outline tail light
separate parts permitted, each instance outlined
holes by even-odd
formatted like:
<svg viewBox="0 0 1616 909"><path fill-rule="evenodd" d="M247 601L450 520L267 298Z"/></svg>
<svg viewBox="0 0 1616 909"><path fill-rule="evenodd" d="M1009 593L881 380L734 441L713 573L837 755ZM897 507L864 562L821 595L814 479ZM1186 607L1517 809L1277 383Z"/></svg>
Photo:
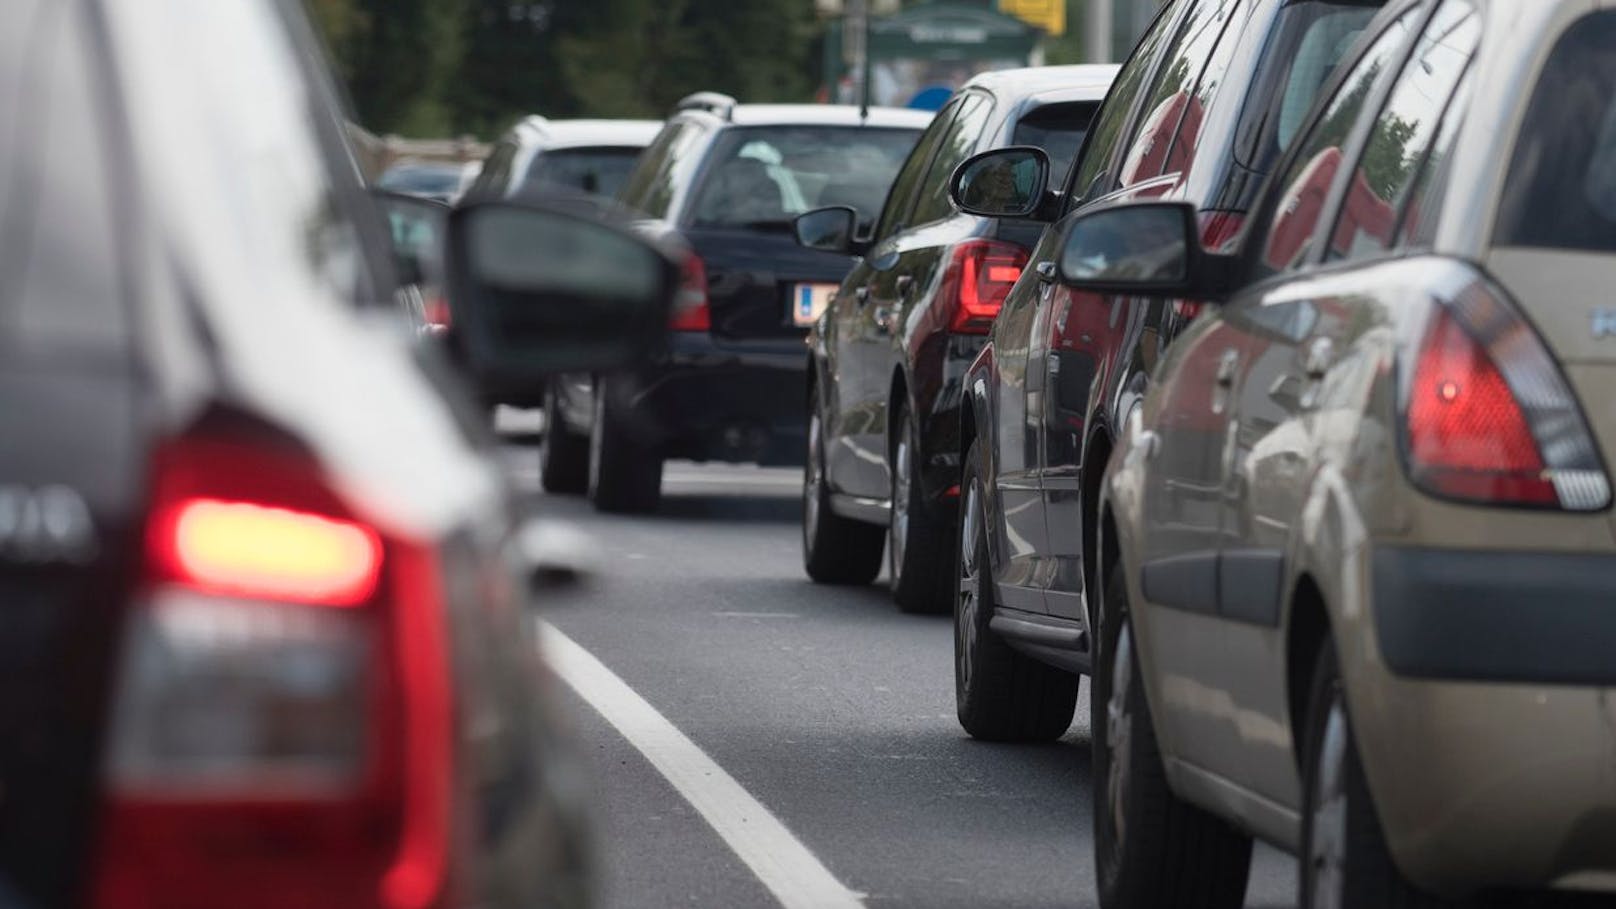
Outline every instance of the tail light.
<svg viewBox="0 0 1616 909"><path fill-rule="evenodd" d="M691 255L686 260L681 273L681 284L674 301L670 329L674 331L709 331L711 327L708 281L703 261L697 255Z"/></svg>
<svg viewBox="0 0 1616 909"><path fill-rule="evenodd" d="M986 334L1015 283L1019 280L1028 260L1028 250L1016 245L993 240L971 240L957 246L944 278L938 297L946 304L953 304L949 330L963 334Z"/></svg>
<svg viewBox="0 0 1616 909"><path fill-rule="evenodd" d="M423 304L423 317L428 331L435 332L447 331L452 325L452 318L447 299L441 292L434 292L425 296Z"/></svg>
<svg viewBox="0 0 1616 909"><path fill-rule="evenodd" d="M1471 282L1454 296L1434 307L1406 387L1404 445L1412 482L1434 495L1467 502L1584 511L1603 510L1610 502L1610 484L1579 406L1541 340L1502 295L1480 282Z"/></svg>
<svg viewBox="0 0 1616 909"><path fill-rule="evenodd" d="M221 905L425 909L442 903L447 888L453 734L442 595L435 551L375 529L343 506L308 455L209 437L189 437L166 447L156 459L155 498L147 528L147 581L129 620L109 741L107 798L93 895L102 909L187 909Z"/></svg>

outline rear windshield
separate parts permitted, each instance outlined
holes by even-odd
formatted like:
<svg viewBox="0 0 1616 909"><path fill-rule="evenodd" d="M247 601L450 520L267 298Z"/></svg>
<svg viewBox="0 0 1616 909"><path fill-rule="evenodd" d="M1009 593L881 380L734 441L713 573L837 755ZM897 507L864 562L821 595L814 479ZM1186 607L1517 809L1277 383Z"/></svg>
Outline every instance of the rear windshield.
<svg viewBox="0 0 1616 909"><path fill-rule="evenodd" d="M1051 173L1057 175L1065 175L1075 158L1099 105L1095 102L1047 104L1026 114L1015 127L1012 139L1012 145L1040 147L1048 153L1051 163Z"/></svg>
<svg viewBox="0 0 1616 909"><path fill-rule="evenodd" d="M1265 176L1288 145L1295 139L1325 83L1383 3L1378 0L1303 0L1289 4L1280 12L1247 98L1236 133L1236 158L1247 168Z"/></svg>
<svg viewBox="0 0 1616 909"><path fill-rule="evenodd" d="M458 191L464 171L462 166L431 166L409 165L390 169L377 181L381 188L400 192L427 195L449 195Z"/></svg>
<svg viewBox="0 0 1616 909"><path fill-rule="evenodd" d="M806 211L832 205L849 205L871 220L880 210L891 183L918 138L920 130L862 127L799 126L734 128L726 132L717 143L692 204L689 222L694 227L739 227L790 232L792 218Z"/></svg>
<svg viewBox="0 0 1616 909"><path fill-rule="evenodd" d="M551 151L540 154L533 159L524 181L527 187L562 187L604 197L615 197L625 184L642 150L631 147L597 147Z"/></svg>
<svg viewBox="0 0 1616 909"><path fill-rule="evenodd" d="M1599 12L1580 20L1561 37L1541 74L1518 138L1502 198L1494 242L1498 245L1606 252L1616 251L1616 54L1616 12Z"/></svg>

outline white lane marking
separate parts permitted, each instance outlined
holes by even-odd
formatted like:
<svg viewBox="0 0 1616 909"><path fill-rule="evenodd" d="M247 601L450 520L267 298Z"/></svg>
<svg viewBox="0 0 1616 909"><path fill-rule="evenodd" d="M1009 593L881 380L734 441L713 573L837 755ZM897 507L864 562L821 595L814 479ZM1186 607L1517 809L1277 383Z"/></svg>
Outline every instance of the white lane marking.
<svg viewBox="0 0 1616 909"><path fill-rule="evenodd" d="M728 618L765 619L796 619L801 617L797 614L764 612L712 612L713 617Z"/></svg>
<svg viewBox="0 0 1616 909"><path fill-rule="evenodd" d="M556 673L637 749L697 811L785 909L850 909L863 906L860 895L845 886L767 809L685 735L594 656L550 624L538 620L539 645Z"/></svg>

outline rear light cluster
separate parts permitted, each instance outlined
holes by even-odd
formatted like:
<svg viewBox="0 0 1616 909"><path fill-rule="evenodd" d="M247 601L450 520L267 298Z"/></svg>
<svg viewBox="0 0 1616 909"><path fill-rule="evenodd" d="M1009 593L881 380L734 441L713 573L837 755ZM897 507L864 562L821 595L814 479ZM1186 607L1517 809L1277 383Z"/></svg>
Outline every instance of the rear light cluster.
<svg viewBox="0 0 1616 909"><path fill-rule="evenodd" d="M440 333L448 331L452 326L452 317L447 298L440 292L434 292L426 295L423 301L423 316L426 330L433 333Z"/></svg>
<svg viewBox="0 0 1616 909"><path fill-rule="evenodd" d="M949 327L952 332L963 334L987 334L1011 289L1020 278L1029 258L1027 250L1014 244L990 240L971 240L957 246L945 273L938 297L945 306L951 306Z"/></svg>
<svg viewBox="0 0 1616 909"><path fill-rule="evenodd" d="M711 318L708 282L704 263L699 256L692 254L686 260L681 272L681 284L674 301L669 328L674 331L689 332L705 332L711 329Z"/></svg>
<svg viewBox="0 0 1616 909"><path fill-rule="evenodd" d="M109 746L108 793L94 893L94 905L114 909L288 906L422 909L441 904L447 892L453 729L443 596L435 550L378 531L345 508L308 455L206 436L181 439L164 449L156 460L155 497L148 526L146 580L126 633Z"/></svg>
<svg viewBox="0 0 1616 909"><path fill-rule="evenodd" d="M1465 502L1584 511L1601 510L1611 503L1610 483L1577 402L1540 338L1496 289L1472 280L1434 308L1409 376L1405 400L1404 447L1413 483L1432 494Z"/></svg>

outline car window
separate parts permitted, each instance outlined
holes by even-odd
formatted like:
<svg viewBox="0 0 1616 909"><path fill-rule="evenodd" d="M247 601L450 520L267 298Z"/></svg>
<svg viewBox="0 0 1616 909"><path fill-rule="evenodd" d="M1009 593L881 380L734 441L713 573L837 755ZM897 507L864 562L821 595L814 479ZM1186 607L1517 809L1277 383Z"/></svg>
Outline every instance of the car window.
<svg viewBox="0 0 1616 909"><path fill-rule="evenodd" d="M1258 266L1259 276L1298 267L1308 259L1330 190L1342 164L1343 149L1382 74L1395 64L1396 54L1405 46L1417 12L1412 8L1388 25L1351 69L1308 136L1304 138L1289 167L1275 185L1284 187L1265 237L1265 245Z"/></svg>
<svg viewBox="0 0 1616 909"><path fill-rule="evenodd" d="M1191 10L1167 54L1157 76L1156 83L1145 103L1140 124L1130 145L1119 175L1118 189L1179 169L1168 165L1168 156L1173 144L1173 138L1184 120L1200 121L1200 112L1192 109L1196 96L1193 90L1205 63L1237 4L1236 0L1203 0Z"/></svg>
<svg viewBox="0 0 1616 909"><path fill-rule="evenodd" d="M1441 121L1442 115L1480 40L1482 19L1468 0L1447 0L1428 23L1373 126L1348 183L1326 257L1330 261L1361 258L1380 253L1390 247L1400 212Z"/></svg>
<svg viewBox="0 0 1616 909"><path fill-rule="evenodd" d="M696 152L707 132L696 124L687 121L671 123L659 134L631 172L618 198L630 208L652 218L667 218L678 186L698 164Z"/></svg>
<svg viewBox="0 0 1616 909"><path fill-rule="evenodd" d="M1193 92L1187 102L1162 169L1163 173L1186 172L1194 159L1200 140L1204 118L1223 84L1238 44L1241 29L1235 26L1237 12L1244 18L1244 11L1237 9L1235 4L1224 4L1217 19L1207 21L1200 30L1205 35L1218 34L1216 44L1208 54L1202 42L1197 42L1196 54L1206 54L1206 62L1200 73Z"/></svg>
<svg viewBox="0 0 1616 909"><path fill-rule="evenodd" d="M1447 194L1452 171L1452 151L1469 107L1476 72L1472 67L1467 69L1450 103L1402 212L1398 243L1405 248L1428 248L1434 240L1439 215Z"/></svg>
<svg viewBox="0 0 1616 909"><path fill-rule="evenodd" d="M964 99L958 96L941 110L928 127L905 162L888 193L873 236L875 242L880 242L908 226L915 201L936 149L948 133Z"/></svg>
<svg viewBox="0 0 1616 909"><path fill-rule="evenodd" d="M984 95L973 93L965 97L955 121L940 142L938 150L924 182L911 220L911 224L925 224L953 215L954 209L948 195L950 178L959 165L977 151L993 108L992 99Z"/></svg>
<svg viewBox="0 0 1616 909"><path fill-rule="evenodd" d="M882 197L914 145L919 131L895 128L812 126L737 127L726 131L715 144L700 184L694 191L688 220L691 226L705 228L734 227L790 232L794 217L817 207L848 204L871 219Z"/></svg>
<svg viewBox="0 0 1616 909"><path fill-rule="evenodd" d="M614 199L625 185L640 155L640 149L631 147L600 147L554 150L533 157L522 183L528 187L559 187Z"/></svg>
<svg viewBox="0 0 1616 909"><path fill-rule="evenodd" d="M1099 105L1094 102L1068 102L1042 105L1024 114L1014 127L1011 141L1013 145L1043 148L1050 157L1052 179L1064 180L1071 167Z"/></svg>
<svg viewBox="0 0 1616 909"><path fill-rule="evenodd" d="M1270 31L1236 128L1235 157L1246 169L1267 176L1285 149L1291 145L1323 88L1379 9L1381 0L1306 0L1284 6ZM1250 198L1236 208L1249 208ZM1259 180L1249 184L1254 192Z"/></svg>
<svg viewBox="0 0 1616 909"><path fill-rule="evenodd" d="M0 341L36 355L109 352L125 348L127 321L118 281L117 226L106 152L113 144L107 130L108 115L95 68L97 56L88 41L83 3L23 2L17 21L3 15L6 28L0 30L0 83L8 88L0 94L0 159L6 179L0 179Z"/></svg>
<svg viewBox="0 0 1616 909"><path fill-rule="evenodd" d="M1122 68L1108 93L1081 151L1071 185L1071 203L1074 207L1108 192L1110 187L1102 182L1124 138L1123 133L1138 95L1167 36L1180 4L1170 3L1164 6Z"/></svg>
<svg viewBox="0 0 1616 909"><path fill-rule="evenodd" d="M1616 56L1609 52L1616 43L1616 11L1600 11L1578 21L1559 39L1543 68L1518 135L1498 213L1494 242L1499 245L1604 252L1616 251Z"/></svg>

